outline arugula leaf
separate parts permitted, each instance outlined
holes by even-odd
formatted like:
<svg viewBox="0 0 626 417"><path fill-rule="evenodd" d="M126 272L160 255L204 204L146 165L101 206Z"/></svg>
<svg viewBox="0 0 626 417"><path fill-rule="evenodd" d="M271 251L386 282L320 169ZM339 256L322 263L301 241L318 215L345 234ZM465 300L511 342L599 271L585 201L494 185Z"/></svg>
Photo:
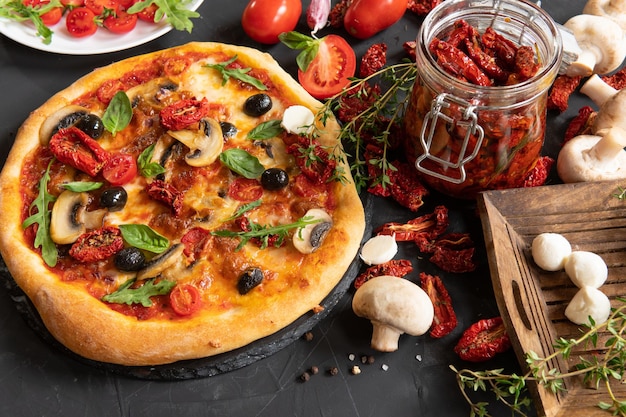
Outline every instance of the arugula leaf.
<svg viewBox="0 0 626 417"><path fill-rule="evenodd" d="M191 33L193 26L191 19L200 17L199 13L188 9L187 7L191 0L144 0L136 3L127 10L127 12L132 14L137 13L153 4L158 6L155 16L154 21L157 22L164 18L167 23L168 23L177 30L185 30Z"/></svg>
<svg viewBox="0 0 626 417"><path fill-rule="evenodd" d="M32 203L30 208L36 207L37 212L29 216L22 224L22 228L25 229L31 225L36 223L38 225L34 242L35 248L41 247L43 261L52 268L56 265L58 257L58 250L50 235L51 210L48 206L57 199L47 191L48 182L50 181L50 168L54 160L54 158L49 164L39 183L39 191L38 195Z"/></svg>
<svg viewBox="0 0 626 417"><path fill-rule="evenodd" d="M270 120L261 123L248 132L247 138L251 140L264 140L269 139L275 137L284 132L284 128L281 125L281 120L274 119L276 120Z"/></svg>
<svg viewBox="0 0 626 417"><path fill-rule="evenodd" d="M105 128L114 136L128 125L132 119L133 113L131 104L127 94L123 91L118 91L114 96L109 104L102 117L102 121Z"/></svg>
<svg viewBox="0 0 626 417"><path fill-rule="evenodd" d="M317 39L308 36L295 31L281 33L278 37L281 42L291 49L302 51L296 56L296 63L301 71L305 72L319 51L319 45L323 38Z"/></svg>
<svg viewBox="0 0 626 417"><path fill-rule="evenodd" d="M239 217L245 213L261 205L261 200L257 200L243 205L237 209L235 213L231 216L223 220L225 221L222 222L225 222L233 220Z"/></svg>
<svg viewBox="0 0 626 417"><path fill-rule="evenodd" d="M150 279L145 281L143 285L137 288L130 288L136 280L135 278L131 278L119 287L115 292L106 295L102 297L102 301L120 304L140 304L145 307L150 307L153 303L150 297L153 296L168 294L177 283L173 281L161 280L155 283L155 278Z"/></svg>
<svg viewBox="0 0 626 417"><path fill-rule="evenodd" d="M169 240L148 226L141 224L126 224L118 226L121 232L122 237L129 245L155 253L161 253L169 247Z"/></svg>
<svg viewBox="0 0 626 417"><path fill-rule="evenodd" d="M152 144L145 149L139 156L137 160L139 170L142 176L148 178L161 174L166 172L165 168L157 162L152 162L151 160L154 152L155 144Z"/></svg>
<svg viewBox="0 0 626 417"><path fill-rule="evenodd" d="M35 6L26 6L19 0L8 1L2 0L0 3L0 17L2 17L20 22L30 20L34 25L37 30L37 35L41 37L44 44L49 45L51 42L53 32L43 22L40 16L55 7L63 7L59 0L52 0L48 3Z"/></svg>
<svg viewBox="0 0 626 417"><path fill-rule="evenodd" d="M227 67L237 59L237 54L234 57L227 61L221 63L213 64L208 64L204 66L216 70L221 73L223 81L221 85L225 85L231 77L246 83L250 84L260 90L267 90L267 86L266 86L258 79L247 74L252 68L229 68Z"/></svg>
<svg viewBox="0 0 626 417"><path fill-rule="evenodd" d="M231 148L221 153L219 157L220 161L231 170L249 179L257 178L266 170L255 156L242 149L236 148Z"/></svg>
<svg viewBox="0 0 626 417"><path fill-rule="evenodd" d="M219 230L211 232L212 235L223 237L228 237L239 238L240 242L235 250L238 251L249 241L254 238L259 238L261 241L260 249L265 249L268 245L270 236L275 235L279 238L275 242L275 247L279 247L292 229L299 229L309 224L321 223L321 219L310 216L301 217L298 221L292 223L274 226L263 225L250 221L249 222L250 231L243 231Z"/></svg>
<svg viewBox="0 0 626 417"><path fill-rule="evenodd" d="M75 181L77 182L71 182L63 184L63 188L67 189L71 191L79 193L80 192L85 192L99 189L104 184L101 182Z"/></svg>

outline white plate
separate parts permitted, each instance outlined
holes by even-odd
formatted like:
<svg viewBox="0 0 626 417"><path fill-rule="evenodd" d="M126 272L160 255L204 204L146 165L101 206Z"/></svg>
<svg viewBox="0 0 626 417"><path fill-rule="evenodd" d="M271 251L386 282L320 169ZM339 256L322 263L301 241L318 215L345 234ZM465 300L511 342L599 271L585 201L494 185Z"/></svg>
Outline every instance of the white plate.
<svg viewBox="0 0 626 417"><path fill-rule="evenodd" d="M100 27L94 35L84 38L74 38L68 32L63 19L56 25L51 28L53 32L51 44L44 44L42 38L38 36L34 27L31 22L18 22L0 18L0 33L17 42L30 47L48 52L73 55L88 55L108 53L126 49L143 44L159 37L172 30L172 26L164 21L154 24L149 23L139 20L135 29L124 35L114 34ZM203 0L193 0L189 5L189 9L195 10L202 4Z"/></svg>

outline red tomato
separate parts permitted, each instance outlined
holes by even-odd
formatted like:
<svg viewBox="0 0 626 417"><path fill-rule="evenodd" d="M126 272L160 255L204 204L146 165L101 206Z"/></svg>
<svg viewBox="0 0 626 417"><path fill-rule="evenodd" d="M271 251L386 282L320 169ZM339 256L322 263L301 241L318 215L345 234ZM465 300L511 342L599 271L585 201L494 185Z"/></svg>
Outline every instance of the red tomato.
<svg viewBox="0 0 626 417"><path fill-rule="evenodd" d="M105 9L114 11L118 9L118 4L116 0L84 0L84 5L89 9L94 12L94 14L98 15L102 15L105 11Z"/></svg>
<svg viewBox="0 0 626 417"><path fill-rule="evenodd" d="M298 78L301 85L314 97L320 99L324 99L332 96L338 93L351 82L349 78L354 76L356 68L356 58L355 53L346 40L339 36L330 34L321 39L318 52L317 54L305 72L298 70Z"/></svg>
<svg viewBox="0 0 626 417"><path fill-rule="evenodd" d="M116 14L106 17L103 22L103 26L113 33L120 34L128 33L135 28L138 18L136 14L129 14L119 9Z"/></svg>
<svg viewBox="0 0 626 417"><path fill-rule="evenodd" d="M69 11L66 17L66 26L69 33L75 37L84 37L92 35L97 31L97 26L95 22L95 14L89 9L85 7L79 7Z"/></svg>
<svg viewBox="0 0 626 417"><path fill-rule="evenodd" d="M147 7L136 13L139 19L143 21L151 23L155 23L155 16L157 9L158 11L158 7L156 4L152 3ZM135 1L132 2L136 4L139 0Z"/></svg>
<svg viewBox="0 0 626 417"><path fill-rule="evenodd" d="M248 36L259 43L270 44L275 44L279 42L278 35L284 32L292 31L296 26L300 18L302 11L302 5L301 0L251 0L244 10L241 22L244 30Z"/></svg>
<svg viewBox="0 0 626 417"><path fill-rule="evenodd" d="M60 0L62 5L66 7L77 7L84 6L84 0Z"/></svg>
<svg viewBox="0 0 626 417"><path fill-rule="evenodd" d="M135 2L134 0L117 0L118 5L126 10L127 9L131 7Z"/></svg>
<svg viewBox="0 0 626 417"><path fill-rule="evenodd" d="M347 9L344 18L344 26L348 33L357 38L362 39L366 39L396 23L404 14L407 8L408 0L354 0Z"/></svg>
<svg viewBox="0 0 626 417"><path fill-rule="evenodd" d="M255 201L261 198L263 194L263 189L261 183L254 179L250 179L239 177L229 184L228 195L235 200L243 202L250 202Z"/></svg>
<svg viewBox="0 0 626 417"><path fill-rule="evenodd" d="M194 286L190 284L178 284L171 290L169 297L171 306L175 313L182 316L186 316L190 315L199 309L201 305L200 294L198 289Z"/></svg>
<svg viewBox="0 0 626 417"><path fill-rule="evenodd" d="M63 12L63 7L55 7L45 13L40 15L42 22L47 26L52 26L58 23L61 19ZM36 7L37 6L43 6L51 2L48 0L23 0L22 3L26 6Z"/></svg>
<svg viewBox="0 0 626 417"><path fill-rule="evenodd" d="M115 186L123 185L131 181L137 174L138 169L136 161L132 155L120 152L113 155L105 164L102 169L102 174L105 180Z"/></svg>

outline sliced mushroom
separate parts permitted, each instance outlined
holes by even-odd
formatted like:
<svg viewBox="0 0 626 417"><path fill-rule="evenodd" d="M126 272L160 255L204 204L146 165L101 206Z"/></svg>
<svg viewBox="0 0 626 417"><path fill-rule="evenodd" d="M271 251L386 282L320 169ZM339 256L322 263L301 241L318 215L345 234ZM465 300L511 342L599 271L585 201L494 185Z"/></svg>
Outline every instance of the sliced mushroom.
<svg viewBox="0 0 626 417"><path fill-rule="evenodd" d="M168 131L168 134L184 144L190 148L190 152L185 156L185 160L190 166L199 167L210 165L218 158L223 149L224 140L219 123L215 119L209 118L205 118L200 121L198 130L190 130Z"/></svg>
<svg viewBox="0 0 626 417"><path fill-rule="evenodd" d="M162 103L163 98L177 89L177 86L171 79L164 77L152 80L146 83L135 86L126 91L126 93L133 107L137 105L139 101L144 100L152 106L155 107L165 107Z"/></svg>
<svg viewBox="0 0 626 417"><path fill-rule="evenodd" d="M147 262L144 268L139 271L137 275L137 280L142 280L156 277L169 268L177 264L183 257L184 244L178 243L173 245L165 251Z"/></svg>
<svg viewBox="0 0 626 417"><path fill-rule="evenodd" d="M87 193L78 193L68 190L64 190L58 197L53 206L51 214L50 235L53 241L58 244L70 244L75 242L81 234L85 233L88 229L95 229L102 226L106 210L87 211L86 208L89 202L89 197Z"/></svg>
<svg viewBox="0 0 626 417"><path fill-rule="evenodd" d="M308 224L294 233L293 240L294 247L300 252L304 254L310 254L319 248L323 242L326 236L332 227L333 222L331 216L325 211L321 209L310 209L305 215L304 217L319 221L315 223Z"/></svg>
<svg viewBox="0 0 626 417"><path fill-rule="evenodd" d="M40 127L39 132L39 136L40 144L44 146L48 144L50 139L56 131L60 128L70 127L83 116L89 113L87 109L83 107L75 105L68 105L49 115L44 121Z"/></svg>

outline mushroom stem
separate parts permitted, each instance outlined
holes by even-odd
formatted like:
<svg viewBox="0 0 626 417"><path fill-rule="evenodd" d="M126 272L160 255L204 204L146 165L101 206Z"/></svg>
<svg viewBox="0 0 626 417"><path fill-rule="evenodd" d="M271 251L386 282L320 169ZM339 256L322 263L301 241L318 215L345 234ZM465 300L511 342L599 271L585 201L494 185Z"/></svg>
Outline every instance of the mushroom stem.
<svg viewBox="0 0 626 417"><path fill-rule="evenodd" d="M572 62L567 70L567 75L571 77L580 76L588 76L592 74L595 66L598 61L598 56L602 54L595 45L585 45L585 49L582 49L577 58L574 62Z"/></svg>
<svg viewBox="0 0 626 417"><path fill-rule="evenodd" d="M372 321L373 331L371 341L371 347L377 351L386 352L392 352L398 350L398 345L399 337L404 333L396 328L384 324L379 322Z"/></svg>
<svg viewBox="0 0 626 417"><path fill-rule="evenodd" d="M588 96L596 105L601 106L618 92L618 90L609 85L605 82L596 74L594 74L584 83L580 90L580 92Z"/></svg>
<svg viewBox="0 0 626 417"><path fill-rule="evenodd" d="M626 145L626 131L618 127L614 127L597 133L602 138L593 146L587 152L593 162L593 165L598 164L606 168L611 162L615 161L618 156L623 153L623 149Z"/></svg>

